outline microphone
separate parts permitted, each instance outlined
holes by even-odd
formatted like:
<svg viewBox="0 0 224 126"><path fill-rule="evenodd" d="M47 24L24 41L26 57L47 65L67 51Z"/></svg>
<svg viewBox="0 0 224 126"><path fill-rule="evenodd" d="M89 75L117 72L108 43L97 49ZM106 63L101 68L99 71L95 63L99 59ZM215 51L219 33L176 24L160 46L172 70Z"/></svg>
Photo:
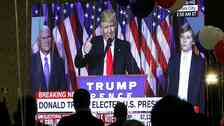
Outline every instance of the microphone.
<svg viewBox="0 0 224 126"><path fill-rule="evenodd" d="M105 50L104 54L104 58L105 56L107 51L110 47L112 44L113 39L112 38L108 38Z"/></svg>
<svg viewBox="0 0 224 126"><path fill-rule="evenodd" d="M107 46L110 47L112 43L113 39L112 38L108 38L107 42Z"/></svg>

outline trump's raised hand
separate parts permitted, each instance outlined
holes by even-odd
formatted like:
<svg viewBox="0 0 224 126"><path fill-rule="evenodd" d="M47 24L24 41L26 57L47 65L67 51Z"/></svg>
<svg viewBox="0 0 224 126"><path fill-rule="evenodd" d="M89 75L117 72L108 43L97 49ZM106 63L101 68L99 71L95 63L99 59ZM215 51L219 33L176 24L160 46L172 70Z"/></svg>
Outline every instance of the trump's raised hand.
<svg viewBox="0 0 224 126"><path fill-rule="evenodd" d="M84 44L83 47L83 49L84 55L89 53L92 47L91 38L92 40L92 35L91 35Z"/></svg>

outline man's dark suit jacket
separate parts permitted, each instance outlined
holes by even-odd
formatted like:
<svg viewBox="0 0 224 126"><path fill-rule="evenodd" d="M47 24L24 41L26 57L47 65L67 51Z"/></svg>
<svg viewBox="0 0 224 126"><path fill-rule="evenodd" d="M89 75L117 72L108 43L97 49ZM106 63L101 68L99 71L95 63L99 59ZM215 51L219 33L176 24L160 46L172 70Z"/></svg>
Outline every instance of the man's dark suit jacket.
<svg viewBox="0 0 224 126"><path fill-rule="evenodd" d="M49 82L48 86L48 90L47 90L46 86L45 79L43 72L42 62L41 60L40 53L39 52L32 54L31 74L31 77L33 93L37 92L35 91L60 91L67 90L67 83L65 75L65 70L64 63L63 59L62 59L58 56L56 54L52 54L51 57L51 68Z"/></svg>
<svg viewBox="0 0 224 126"><path fill-rule="evenodd" d="M204 79L205 71L204 73L205 67L205 63L204 59L200 56L193 53L192 56L190 69L188 85L188 100L191 104L195 105L199 105L200 109L201 112L205 112L205 86ZM178 53L178 54L170 58L168 68L168 94L176 96L178 95L179 80L180 66L180 53Z"/></svg>
<svg viewBox="0 0 224 126"><path fill-rule="evenodd" d="M79 68L83 67L87 65L89 75L103 75L104 57L104 43L102 35L97 37L93 38L91 42L92 44L92 48L90 52L84 57L82 55L81 51L78 52L75 59L75 65ZM125 74L127 71L129 75L130 74L138 74L139 72L139 70L136 62L131 53L130 48L130 44L126 41L121 40L119 39L115 39L114 47L113 66L113 74Z"/></svg>
<svg viewBox="0 0 224 126"><path fill-rule="evenodd" d="M58 124L58 126L104 126L104 124L102 120L98 119L93 116L92 115L90 111L82 111L78 112L75 114L61 118L61 119Z"/></svg>

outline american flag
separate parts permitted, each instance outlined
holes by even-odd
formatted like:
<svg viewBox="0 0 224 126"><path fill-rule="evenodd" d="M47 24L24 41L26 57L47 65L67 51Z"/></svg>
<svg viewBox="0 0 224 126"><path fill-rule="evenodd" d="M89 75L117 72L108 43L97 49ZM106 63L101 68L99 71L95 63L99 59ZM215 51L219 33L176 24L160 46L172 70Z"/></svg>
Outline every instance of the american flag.
<svg viewBox="0 0 224 126"><path fill-rule="evenodd" d="M170 15L169 11L158 6L153 9L153 10L150 15L149 15L145 18L142 21L142 28L141 26L142 38L141 46L142 50L141 53L142 62L146 62L146 63L143 68L144 71L149 75L148 78L150 86L151 87L154 94L159 94L162 92L166 93L167 84L167 74L168 62L171 55L171 53L174 48L173 37L172 26L170 20Z"/></svg>
<svg viewBox="0 0 224 126"><path fill-rule="evenodd" d="M130 42L132 54L136 61L138 66L142 73L147 75L147 82L145 85L145 91L146 95L153 96L157 96L159 87L165 91L166 87L166 74L168 61L171 54L173 43L172 26L170 22L170 17L169 11L160 7L155 7L153 11L145 18L141 20L140 19L141 25L137 22L137 17L133 16L131 12L130 5L125 7L117 5L116 9L118 25L117 37L121 39L126 40ZM45 19L49 19L44 22L54 21L50 23L53 24L53 34L55 42L59 55L65 60L66 66L66 72L70 81L71 85L71 89L76 89L79 87L76 81L76 76L84 76L88 75L86 68L79 69L75 67L74 63L74 59L78 51L81 47L84 42L92 35L100 35L101 33L99 25L100 23L100 16L101 12L105 9L112 8L111 1L110 0L106 1L98 1L95 3L89 2L84 4L78 1L74 3L69 2L61 4L57 3L53 3L50 5L48 5L48 14L37 14L37 12L43 13L43 5L40 5L41 7L32 6L33 17L41 16ZM51 11L51 15L49 17L49 11Z"/></svg>
<svg viewBox="0 0 224 126"><path fill-rule="evenodd" d="M131 14L129 6L123 7L118 6L118 12L117 10L118 20L118 38L126 40L130 42L131 46L131 52L143 74L147 74L147 81L145 85L145 91L146 95L152 96L156 96L163 93L160 92L166 93L167 83L167 77L166 72L167 74L168 61L171 55L171 52L174 48L172 26L170 22L170 15L169 11L158 6L154 8L152 12L148 16L141 20L141 25L140 27L136 17ZM140 32L138 31L140 28Z"/></svg>

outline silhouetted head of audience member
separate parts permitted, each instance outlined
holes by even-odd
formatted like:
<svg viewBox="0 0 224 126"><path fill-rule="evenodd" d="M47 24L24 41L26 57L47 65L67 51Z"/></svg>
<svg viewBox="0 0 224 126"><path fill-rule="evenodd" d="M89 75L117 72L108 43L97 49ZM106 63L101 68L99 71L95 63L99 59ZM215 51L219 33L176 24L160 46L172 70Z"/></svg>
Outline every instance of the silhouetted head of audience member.
<svg viewBox="0 0 224 126"><path fill-rule="evenodd" d="M202 113L195 113L193 117L193 122L195 126L210 126L211 124L211 123L208 118L207 116Z"/></svg>
<svg viewBox="0 0 224 126"><path fill-rule="evenodd" d="M127 117L127 106L122 102L117 102L117 103L114 108L114 116L116 119L117 120L113 123L109 125L111 126L122 126L125 121L126 121Z"/></svg>
<svg viewBox="0 0 224 126"><path fill-rule="evenodd" d="M117 120L126 120L127 118L127 106L122 102L118 102L114 108L114 116L115 116Z"/></svg>
<svg viewBox="0 0 224 126"><path fill-rule="evenodd" d="M83 89L79 89L76 91L75 92L73 96L73 99L74 107L76 111L87 110L89 110L90 100L90 94L87 90Z"/></svg>
<svg viewBox="0 0 224 126"><path fill-rule="evenodd" d="M35 120L35 116L37 113L37 104L36 100L33 96L29 95L24 95L26 96L22 96L19 100L18 98L17 109L17 110L14 114L14 120L17 126L21 126L22 124L22 116L24 120L24 124L22 125L26 126L35 125L36 121Z"/></svg>
<svg viewBox="0 0 224 126"><path fill-rule="evenodd" d="M193 124L192 120L194 113L193 105L183 100L182 100L175 96L165 96L153 106L153 108L151 112L151 120L152 126L191 126L191 124Z"/></svg>
<svg viewBox="0 0 224 126"><path fill-rule="evenodd" d="M124 126L143 126L145 125L141 122L137 120L133 119L131 120L126 120L123 125Z"/></svg>

